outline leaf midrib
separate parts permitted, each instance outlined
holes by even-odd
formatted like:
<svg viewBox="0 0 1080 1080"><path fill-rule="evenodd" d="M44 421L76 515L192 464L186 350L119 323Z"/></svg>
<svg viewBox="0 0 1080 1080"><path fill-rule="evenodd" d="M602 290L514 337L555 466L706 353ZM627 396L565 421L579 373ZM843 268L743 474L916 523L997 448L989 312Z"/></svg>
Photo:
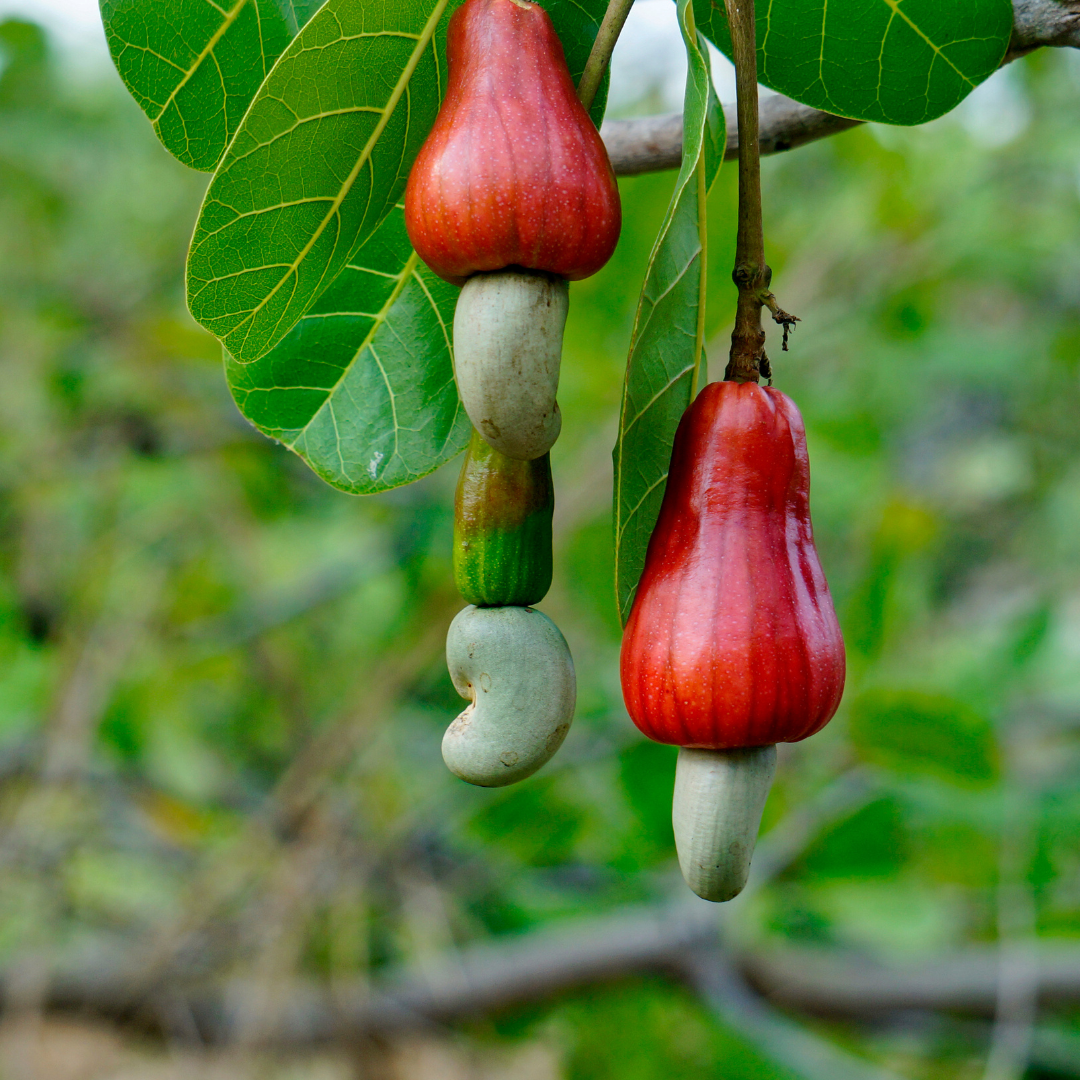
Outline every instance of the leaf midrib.
<svg viewBox="0 0 1080 1080"><path fill-rule="evenodd" d="M172 91L153 120L156 125L183 88L190 80L208 56L212 55L214 49L228 30L235 22L241 11L250 0L239 0L234 8L228 13L221 13L225 16L220 26L197 57L194 62L186 71L183 77ZM216 8L214 4L209 5Z"/></svg>
<svg viewBox="0 0 1080 1080"><path fill-rule="evenodd" d="M324 402L312 415L305 425L297 431L291 443L285 444L291 447L303 437L314 422L323 408L328 407L333 411L332 400L334 395L340 387L360 356L371 347L376 333L385 323L391 310L418 266L418 257L414 251L405 263L393 289L380 309L366 335L354 352L351 360L344 366L340 375L333 385L328 388ZM393 402L394 395L381 363L376 358ZM395 441L397 437L398 426L395 420Z"/></svg>
<svg viewBox="0 0 1080 1080"><path fill-rule="evenodd" d="M289 270L260 302L234 330L246 322L248 328L244 338L245 344L255 318L297 270L336 214L370 156L389 120L401 99L421 58L432 38L449 0L438 0L422 32L417 39L417 43L383 110L379 121L327 213L310 238L289 266Z"/></svg>
<svg viewBox="0 0 1080 1080"><path fill-rule="evenodd" d="M936 58L943 60L963 81L973 88L977 85L953 63L940 47L933 42L921 28L917 25L902 11L898 0L882 0L890 8L894 15L906 23L913 32L922 39L927 46L932 50Z"/></svg>

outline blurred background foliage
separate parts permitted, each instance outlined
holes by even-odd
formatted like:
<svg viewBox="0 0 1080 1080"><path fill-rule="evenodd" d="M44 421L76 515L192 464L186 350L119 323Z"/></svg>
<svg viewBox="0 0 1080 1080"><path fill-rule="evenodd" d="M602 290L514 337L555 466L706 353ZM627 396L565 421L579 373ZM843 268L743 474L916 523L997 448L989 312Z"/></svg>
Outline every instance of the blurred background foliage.
<svg viewBox="0 0 1080 1080"><path fill-rule="evenodd" d="M671 173L623 180L625 232L610 266L573 290L561 395L565 431L552 456L557 489L555 586L543 606L567 635L580 675L578 716L562 753L538 776L504 792L469 789L441 766L440 733L461 707L440 657L445 628L459 604L449 581L455 463L412 487L364 500L337 493L244 423L227 396L218 347L183 310L183 255L205 181L169 158L115 78L70 83L36 25L0 23L0 971L28 973L125 954L160 972L180 957L203 978L242 978L266 988L297 978L334 986L424 964L462 945L682 896L669 824L674 751L641 740L620 703L610 535L610 461L621 376L642 270L673 181ZM780 301L803 318L788 354L774 348L775 383L798 401L807 421L817 539L848 643L850 674L842 712L819 737L783 750L765 833L854 775L864 794L808 831L784 867L724 922L732 947L846 949L887 962L920 960L971 944L1080 936L1080 146L1078 58L1045 50L1001 72L973 105L920 130L863 128L763 163L769 251ZM179 1043L135 1050L100 1031L85 1076L150 1076L180 1060L230 1076L339 1076L792 1080L761 1045L674 980L643 975L325 1058L229 1057L227 1067ZM982 1077L989 1027L945 1018L869 1025L802 1018L798 1021L871 1064L910 1078ZM710 368L721 377L730 315L736 171L726 168L710 200ZM274 1024L273 1002L256 997L241 1010L242 1046ZM1080 1075L1080 1054L1051 1068L1035 1061L1028 1076ZM20 1056L0 1034L2 1068L18 1077ZM1043 1017L1068 1035L1078 1018L1062 1008Z"/></svg>

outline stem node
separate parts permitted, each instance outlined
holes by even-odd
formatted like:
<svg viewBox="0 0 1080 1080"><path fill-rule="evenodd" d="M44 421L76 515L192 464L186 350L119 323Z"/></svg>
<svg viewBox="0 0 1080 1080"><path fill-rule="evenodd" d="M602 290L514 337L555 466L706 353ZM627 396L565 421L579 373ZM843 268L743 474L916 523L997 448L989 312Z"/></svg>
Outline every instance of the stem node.
<svg viewBox="0 0 1080 1080"><path fill-rule="evenodd" d="M761 378L771 379L771 366L764 348L765 334L761 324L761 309L768 306L775 322L784 327L782 350L787 352L789 335L798 318L782 311L770 290L772 271L765 261L760 182L760 156L758 118L756 27L754 0L724 0L732 38L737 90L737 107L739 130L739 203L736 259L732 277L739 294L729 362L725 374L725 380L757 383Z"/></svg>

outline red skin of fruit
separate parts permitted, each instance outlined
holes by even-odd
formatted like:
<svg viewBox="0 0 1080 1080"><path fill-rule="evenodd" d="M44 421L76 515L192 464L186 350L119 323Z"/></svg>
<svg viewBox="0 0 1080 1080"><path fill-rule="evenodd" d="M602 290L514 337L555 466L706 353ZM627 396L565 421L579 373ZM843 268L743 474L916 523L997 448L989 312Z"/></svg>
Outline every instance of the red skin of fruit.
<svg viewBox="0 0 1080 1080"><path fill-rule="evenodd" d="M447 48L449 76L446 98L411 171L405 194L405 222L414 249L436 274L458 285L474 273L514 266L546 271L575 281L593 274L607 262L616 244L622 222L616 181L603 142L576 95L559 40L547 13L539 5L512 0L468 0L449 20Z"/></svg>
<svg viewBox="0 0 1080 1080"><path fill-rule="evenodd" d="M809 469L803 421L795 404L783 392L751 383L719 382L706 386L682 418L674 442L667 487L623 640L620 671L625 702L635 725L652 740L686 747L731 749L802 740L820 730L833 716L841 700L845 676L844 643L814 543L809 506Z"/></svg>

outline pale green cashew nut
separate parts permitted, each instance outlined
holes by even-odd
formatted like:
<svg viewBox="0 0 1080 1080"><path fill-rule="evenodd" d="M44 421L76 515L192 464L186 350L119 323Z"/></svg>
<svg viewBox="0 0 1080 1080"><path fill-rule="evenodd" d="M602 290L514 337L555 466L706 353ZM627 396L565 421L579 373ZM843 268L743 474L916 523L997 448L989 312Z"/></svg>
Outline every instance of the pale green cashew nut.
<svg viewBox="0 0 1080 1080"><path fill-rule="evenodd" d="M506 456L523 461L540 457L552 447L562 427L556 398L560 369L563 334L568 308L568 285L564 279L546 273L517 270L476 273L465 284L458 299L454 320L455 372L460 396L472 423L488 443Z"/></svg>
<svg viewBox="0 0 1080 1080"><path fill-rule="evenodd" d="M673 824L677 851L684 880L697 895L709 901L722 902L734 898L745 887L763 810L776 769L776 746L770 745L764 747L724 750L681 748L678 755L673 806Z"/></svg>
<svg viewBox="0 0 1080 1080"><path fill-rule="evenodd" d="M471 784L488 787L504 786L531 776L555 754L568 732L576 703L576 681L573 661L563 635L544 613L525 607L477 608L469 605L452 622L447 637L447 663L454 686L471 704L448 726L442 745L443 760L454 774Z"/></svg>

